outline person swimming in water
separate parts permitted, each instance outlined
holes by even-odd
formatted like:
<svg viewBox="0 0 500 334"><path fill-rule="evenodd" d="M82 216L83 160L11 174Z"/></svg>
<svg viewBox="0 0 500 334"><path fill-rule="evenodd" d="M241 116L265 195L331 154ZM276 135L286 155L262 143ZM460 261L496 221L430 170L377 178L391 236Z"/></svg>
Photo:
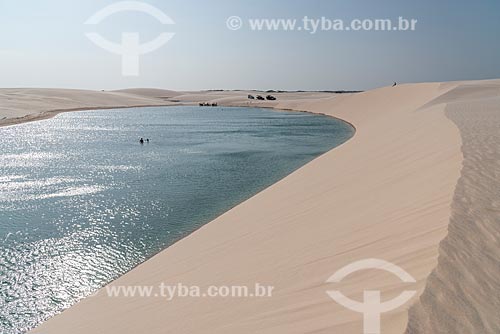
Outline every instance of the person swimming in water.
<svg viewBox="0 0 500 334"><path fill-rule="evenodd" d="M141 143L139 144L144 144L144 139L142 138L140 138L139 142Z"/></svg>
<svg viewBox="0 0 500 334"><path fill-rule="evenodd" d="M148 144L150 142L149 138L147 138L146 141Z"/></svg>

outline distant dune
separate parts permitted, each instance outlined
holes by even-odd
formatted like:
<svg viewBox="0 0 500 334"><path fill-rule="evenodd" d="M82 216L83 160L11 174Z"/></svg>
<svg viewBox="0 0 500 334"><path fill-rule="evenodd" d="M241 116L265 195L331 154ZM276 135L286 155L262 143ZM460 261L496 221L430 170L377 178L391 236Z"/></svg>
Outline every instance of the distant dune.
<svg viewBox="0 0 500 334"><path fill-rule="evenodd" d="M9 125L52 117L58 113L64 111L91 109L142 106L165 105L172 104L167 101L146 96L142 96L123 92L108 92L66 89L46 89L16 88L14 89L0 89L0 126L5 125Z"/></svg>
<svg viewBox="0 0 500 334"><path fill-rule="evenodd" d="M134 88L130 89L126 89L113 91L119 93L123 93L142 96L142 97L146 97L162 99L166 99L174 97L181 94L179 92L168 90L149 88Z"/></svg>

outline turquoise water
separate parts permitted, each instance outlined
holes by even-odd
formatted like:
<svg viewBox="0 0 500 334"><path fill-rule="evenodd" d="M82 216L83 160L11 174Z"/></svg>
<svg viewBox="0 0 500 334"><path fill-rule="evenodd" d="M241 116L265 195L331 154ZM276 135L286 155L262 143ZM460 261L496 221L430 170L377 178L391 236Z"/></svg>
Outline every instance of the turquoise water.
<svg viewBox="0 0 500 334"><path fill-rule="evenodd" d="M67 113L48 120L0 129L0 304L0 333L22 333L86 296L242 201L262 190L319 155L344 142L353 135L353 129L346 123L324 116L293 112L281 112L264 109L195 107L159 107ZM151 138L150 144L140 145L138 137Z"/></svg>

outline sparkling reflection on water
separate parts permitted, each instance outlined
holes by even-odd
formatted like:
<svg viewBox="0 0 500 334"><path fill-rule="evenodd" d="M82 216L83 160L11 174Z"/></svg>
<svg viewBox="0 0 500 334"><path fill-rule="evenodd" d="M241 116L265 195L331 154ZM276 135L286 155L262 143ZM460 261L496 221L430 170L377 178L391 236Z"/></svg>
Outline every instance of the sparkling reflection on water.
<svg viewBox="0 0 500 334"><path fill-rule="evenodd" d="M352 136L352 127L329 117L300 113L271 111L267 109L171 107L78 112L62 114L53 119L0 129L0 304L0 333L21 333L76 302L233 206L268 186L317 156L342 143ZM151 138L150 144L139 145L138 137Z"/></svg>

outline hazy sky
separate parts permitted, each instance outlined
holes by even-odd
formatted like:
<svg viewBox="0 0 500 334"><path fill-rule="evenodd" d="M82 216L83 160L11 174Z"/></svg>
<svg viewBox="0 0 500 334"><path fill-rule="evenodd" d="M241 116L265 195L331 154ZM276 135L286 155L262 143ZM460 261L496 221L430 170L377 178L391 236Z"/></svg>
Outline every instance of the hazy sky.
<svg viewBox="0 0 500 334"><path fill-rule="evenodd" d="M107 89L131 87L153 87L182 90L211 89L260 89L313 90L366 89L399 82L441 81L471 79L500 78L500 0L296 0L227 0L201 1L187 0L169 1L151 0L143 1L160 9L175 21L175 25L162 25L154 18L142 13L116 13L95 26L83 25L87 19L102 8L118 1L102 0L0 0L0 87L49 87ZM390 18L396 20L400 16L418 19L417 30L413 32L353 32L324 31L314 34L304 31L251 31L246 25L249 18L287 18L300 20L306 15L311 18L344 19ZM122 32L139 32L143 43L152 40L164 31L176 33L173 39L156 51L140 57L140 76L124 78L121 74L121 57L97 47L84 34L94 30L110 41L120 42ZM244 24L242 30L232 31L226 27L226 19L233 15L241 16Z"/></svg>

